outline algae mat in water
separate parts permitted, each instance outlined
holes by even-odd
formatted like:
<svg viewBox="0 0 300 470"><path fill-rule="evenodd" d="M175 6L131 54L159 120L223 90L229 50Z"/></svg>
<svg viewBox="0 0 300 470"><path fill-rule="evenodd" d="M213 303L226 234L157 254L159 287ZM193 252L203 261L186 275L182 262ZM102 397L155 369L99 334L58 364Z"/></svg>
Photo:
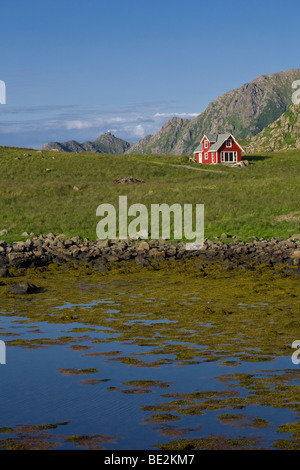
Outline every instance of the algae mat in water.
<svg viewBox="0 0 300 470"><path fill-rule="evenodd" d="M140 269L126 266L106 273L97 273L90 268L79 266L64 267L53 265L46 268L13 271L0 288L1 336L7 347L7 364L1 367L7 382L6 412L2 414L2 448L79 448L134 449L269 448L290 449L299 448L299 367L292 362L292 343L299 338L299 277L292 272L285 272L279 267L256 266L249 269L234 268L225 271L223 265L204 265L193 259L184 263L163 263L159 269L152 267ZM10 367L9 357L29 355L50 391L53 387L51 398L44 396L44 408L39 410L37 397L32 393L32 402L27 400L27 411L21 410L14 414L10 410L21 392L8 390L18 381ZM41 288L37 294L19 296L8 292L8 287L23 279ZM28 391L30 376L20 387ZM90 393L88 412L82 413ZM32 380L38 380L31 367ZM67 423L64 427L52 423Z"/></svg>

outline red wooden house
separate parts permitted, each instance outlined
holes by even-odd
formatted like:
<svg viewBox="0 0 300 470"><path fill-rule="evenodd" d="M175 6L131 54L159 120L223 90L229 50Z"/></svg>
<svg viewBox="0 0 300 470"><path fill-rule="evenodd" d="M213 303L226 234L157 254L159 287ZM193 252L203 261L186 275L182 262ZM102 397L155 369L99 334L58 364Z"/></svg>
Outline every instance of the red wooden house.
<svg viewBox="0 0 300 470"><path fill-rule="evenodd" d="M193 152L197 163L218 164L231 164L236 163L241 161L241 153L244 152L243 148L239 145L231 133L225 134L213 134L215 135L208 134L204 135L198 148Z"/></svg>

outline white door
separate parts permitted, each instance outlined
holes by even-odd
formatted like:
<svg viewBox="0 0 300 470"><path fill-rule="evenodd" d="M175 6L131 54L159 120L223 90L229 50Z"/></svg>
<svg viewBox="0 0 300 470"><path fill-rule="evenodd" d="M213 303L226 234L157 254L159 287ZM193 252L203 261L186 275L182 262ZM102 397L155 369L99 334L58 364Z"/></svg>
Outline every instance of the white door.
<svg viewBox="0 0 300 470"><path fill-rule="evenodd" d="M199 153L199 163L202 163L202 153Z"/></svg>

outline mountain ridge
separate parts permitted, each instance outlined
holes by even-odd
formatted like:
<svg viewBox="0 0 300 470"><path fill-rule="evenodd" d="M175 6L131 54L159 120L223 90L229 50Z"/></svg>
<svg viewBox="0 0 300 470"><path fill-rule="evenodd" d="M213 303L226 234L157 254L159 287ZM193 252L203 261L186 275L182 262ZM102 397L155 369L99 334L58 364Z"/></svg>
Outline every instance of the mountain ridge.
<svg viewBox="0 0 300 470"><path fill-rule="evenodd" d="M292 86L293 81L300 77L300 69L289 69L291 70L266 75L262 75L236 89L229 91L213 100L202 113L192 120L181 120L174 126L174 118L164 124L163 128L149 138L147 144L142 148L137 144L133 144L129 153L140 153L174 154L178 155L187 154L192 154L202 137L206 133L215 134L221 132L231 132L238 139L250 138L260 132L268 125L273 122L291 106L291 100L293 91ZM170 135L163 131L170 126ZM171 129L175 127L176 131Z"/></svg>
<svg viewBox="0 0 300 470"><path fill-rule="evenodd" d="M101 135L97 137L95 141L86 141L81 144L74 140L63 142L62 143L56 142L47 142L42 146L41 150L58 150L64 152L76 152L74 153L85 152L105 153L114 154L122 154L132 146L133 144L122 139L116 137L112 134L107 133Z"/></svg>
<svg viewBox="0 0 300 470"><path fill-rule="evenodd" d="M221 95L211 102L202 113L193 119L185 119L174 117L167 121L157 133L145 136L136 143L131 143L107 134L100 135L94 142L87 141L81 144L75 141L61 142L49 142L43 145L42 150L56 149L62 151L73 151L77 152L90 151L100 153L127 154L134 153L171 155L191 155L199 143L204 133L213 134L225 132L230 132L238 139L248 139L260 133L269 125L278 119L292 105L292 83L300 77L300 69L291 69L289 70L260 76L245 84ZM110 136L114 140L109 140Z"/></svg>

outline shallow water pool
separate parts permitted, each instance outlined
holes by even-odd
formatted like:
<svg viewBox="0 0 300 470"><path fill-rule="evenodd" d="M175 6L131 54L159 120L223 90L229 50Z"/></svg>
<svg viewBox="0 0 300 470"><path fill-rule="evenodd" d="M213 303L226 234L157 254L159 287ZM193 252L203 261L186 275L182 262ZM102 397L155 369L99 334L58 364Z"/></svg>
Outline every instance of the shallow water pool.
<svg viewBox="0 0 300 470"><path fill-rule="evenodd" d="M224 273L216 267L205 267L203 277L194 263L183 267L176 266L158 270L147 269L124 272L95 273L78 269L63 271L57 267L16 273L5 281L8 286L24 278L44 288L44 292L33 295L18 296L6 294L6 286L0 287L0 337L6 343L6 365L0 365L1 388L0 421L0 449L223 449L299 449L299 366L292 363L291 343L299 337L299 280L294 276L280 277L270 267L254 271Z"/></svg>

